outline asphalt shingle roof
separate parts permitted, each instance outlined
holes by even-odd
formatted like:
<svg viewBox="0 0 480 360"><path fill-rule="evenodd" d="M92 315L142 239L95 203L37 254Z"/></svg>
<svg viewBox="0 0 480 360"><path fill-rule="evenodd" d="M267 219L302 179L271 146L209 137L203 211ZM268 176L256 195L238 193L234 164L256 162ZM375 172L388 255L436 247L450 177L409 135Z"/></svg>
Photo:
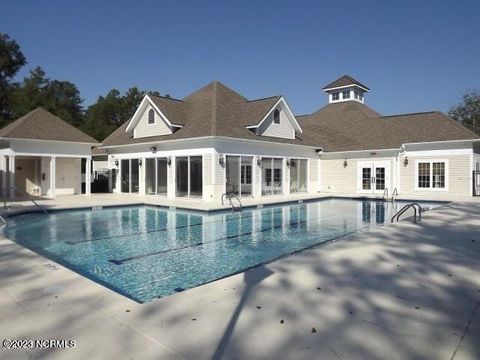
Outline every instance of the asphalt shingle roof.
<svg viewBox="0 0 480 360"><path fill-rule="evenodd" d="M323 89L327 89L341 87L351 85L358 85L368 90L370 90L368 87L352 77L348 75L345 75L325 86Z"/></svg>
<svg viewBox="0 0 480 360"><path fill-rule="evenodd" d="M247 126L257 125L282 96L276 96L255 100L249 100L218 81L214 81L181 100L152 96L152 99L172 123L184 125L172 134L135 139L132 132L126 133L127 121L103 141L104 146L109 146L211 136L222 136L271 142L305 145L323 148L325 152L385 149L399 148L404 143L476 139L478 136L440 112L433 112L383 116L367 106L355 101L350 101L328 104L312 114L295 117L303 130L303 134L297 134L296 139L285 139L273 137L260 136L247 129Z"/></svg>
<svg viewBox="0 0 480 360"><path fill-rule="evenodd" d="M75 127L49 112L41 107L37 108L9 124L0 130L0 137L5 138L15 138L39 140L63 141L72 142L77 142L97 144L96 140Z"/></svg>

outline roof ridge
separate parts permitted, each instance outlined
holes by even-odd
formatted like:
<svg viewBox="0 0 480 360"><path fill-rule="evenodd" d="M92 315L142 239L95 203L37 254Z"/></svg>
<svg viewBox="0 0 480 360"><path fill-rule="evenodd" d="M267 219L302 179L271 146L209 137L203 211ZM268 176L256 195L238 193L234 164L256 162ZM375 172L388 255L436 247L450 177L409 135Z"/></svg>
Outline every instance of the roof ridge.
<svg viewBox="0 0 480 360"><path fill-rule="evenodd" d="M261 98L250 100L247 101L247 103L259 101L270 99L283 97L283 95L275 95L273 96Z"/></svg>
<svg viewBox="0 0 480 360"><path fill-rule="evenodd" d="M390 115L383 115L379 117L381 118L398 117L403 116L418 115L423 114L440 113L442 112L436 111L423 111L425 112L420 112L406 113Z"/></svg>
<svg viewBox="0 0 480 360"><path fill-rule="evenodd" d="M177 101L181 102L185 102L181 99L174 98L172 97L164 96L153 94L147 93L148 97L149 96L157 97L169 100Z"/></svg>
<svg viewBox="0 0 480 360"><path fill-rule="evenodd" d="M212 122L211 126L212 136L216 135L216 130L217 112L217 101L218 93L217 95L218 89L218 83L219 83L216 79L213 83L213 88L212 107Z"/></svg>

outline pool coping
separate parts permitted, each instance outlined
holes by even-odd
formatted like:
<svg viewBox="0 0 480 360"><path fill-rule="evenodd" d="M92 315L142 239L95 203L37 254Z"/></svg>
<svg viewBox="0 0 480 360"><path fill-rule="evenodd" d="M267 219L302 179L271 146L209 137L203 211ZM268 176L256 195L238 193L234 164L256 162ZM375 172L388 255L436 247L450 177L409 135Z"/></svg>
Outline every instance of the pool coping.
<svg viewBox="0 0 480 360"><path fill-rule="evenodd" d="M57 212L77 210L84 210L99 211L103 209L113 208L146 206L176 211L177 210L196 213L206 214L213 213L232 212L232 209L228 207L219 207L208 209L188 207L189 206L176 206L157 204L146 201L132 202L128 202L117 204L94 205L66 206L61 206L54 208L46 209L48 213L53 212ZM335 199L356 200L366 200L379 201L391 203L392 202L381 197L357 196L325 195L323 196L316 196L303 199L287 199L274 202L270 202L262 204L254 204L242 206L242 209L256 209L272 207L282 205L308 203L311 202ZM11 218L16 216L25 214L43 212L44 207L41 209L37 207L24 208L16 209L10 212L6 211L1 214L4 218ZM398 198L394 201L425 203L433 203L446 204L451 203L454 201L446 200L415 199L405 198Z"/></svg>

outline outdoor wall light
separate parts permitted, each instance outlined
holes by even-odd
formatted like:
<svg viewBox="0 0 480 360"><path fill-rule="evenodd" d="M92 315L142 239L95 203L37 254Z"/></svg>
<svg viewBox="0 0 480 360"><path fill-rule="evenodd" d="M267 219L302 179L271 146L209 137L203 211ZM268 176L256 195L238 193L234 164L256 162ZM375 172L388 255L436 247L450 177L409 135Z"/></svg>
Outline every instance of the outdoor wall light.
<svg viewBox="0 0 480 360"><path fill-rule="evenodd" d="M152 146L151 145L150 150L152 153L156 153L157 149L157 147L156 146Z"/></svg>
<svg viewBox="0 0 480 360"><path fill-rule="evenodd" d="M141 166L142 166L143 162L142 163L142 159L139 159L138 161L138 165Z"/></svg>
<svg viewBox="0 0 480 360"><path fill-rule="evenodd" d="M408 157L405 157L403 163L405 167L408 165Z"/></svg>
<svg viewBox="0 0 480 360"><path fill-rule="evenodd" d="M286 166L289 167L290 167L291 163L290 164L290 159L287 159L286 162Z"/></svg>
<svg viewBox="0 0 480 360"><path fill-rule="evenodd" d="M172 162L170 155L168 158L167 156L167 165L170 166Z"/></svg>
<svg viewBox="0 0 480 360"><path fill-rule="evenodd" d="M262 165L262 159L259 157L257 160L257 165L260 166Z"/></svg>
<svg viewBox="0 0 480 360"><path fill-rule="evenodd" d="M347 159L345 159L343 163L343 167L346 168L348 165Z"/></svg>
<svg viewBox="0 0 480 360"><path fill-rule="evenodd" d="M225 159L223 154L219 154L219 165L223 167L225 164Z"/></svg>
<svg viewBox="0 0 480 360"><path fill-rule="evenodd" d="M119 165L119 161L117 160L116 159L114 163L115 165L116 166L118 167Z"/></svg>

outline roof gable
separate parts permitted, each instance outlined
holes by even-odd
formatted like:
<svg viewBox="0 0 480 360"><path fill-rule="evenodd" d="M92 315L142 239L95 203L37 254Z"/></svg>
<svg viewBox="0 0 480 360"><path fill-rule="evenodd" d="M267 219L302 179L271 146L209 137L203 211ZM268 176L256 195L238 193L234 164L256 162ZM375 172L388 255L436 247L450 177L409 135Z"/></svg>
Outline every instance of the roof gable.
<svg viewBox="0 0 480 360"><path fill-rule="evenodd" d="M137 108L134 114L127 125L126 132L132 132L138 124L143 114L150 104L162 121L164 121L173 133L171 129L177 127L182 127L182 125L175 123L165 115L164 111L168 113L172 116L181 121L183 110L180 100L171 99L160 97L155 97L155 102L151 96L147 94L143 99ZM161 110L158 105L159 105L163 108Z"/></svg>
<svg viewBox="0 0 480 360"><path fill-rule="evenodd" d="M248 128L259 128L266 120L270 115L277 107L281 107L285 112L291 124L295 130L296 133L303 133L303 131L296 119L295 116L291 110L282 95L270 108L267 112L263 117L260 122L254 125L248 126Z"/></svg>
<svg viewBox="0 0 480 360"><path fill-rule="evenodd" d="M98 144L96 140L75 127L49 112L42 107L38 107L0 130L0 137L5 138L13 138L39 140L74 142Z"/></svg>

